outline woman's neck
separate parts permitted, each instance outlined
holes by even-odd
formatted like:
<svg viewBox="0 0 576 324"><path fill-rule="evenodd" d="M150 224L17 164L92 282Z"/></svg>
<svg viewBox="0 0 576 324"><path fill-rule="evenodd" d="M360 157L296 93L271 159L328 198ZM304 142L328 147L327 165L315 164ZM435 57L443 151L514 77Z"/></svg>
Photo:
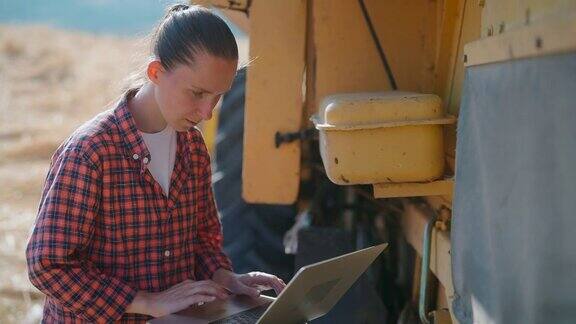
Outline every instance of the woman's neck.
<svg viewBox="0 0 576 324"><path fill-rule="evenodd" d="M135 121L136 127L141 131L147 133L156 133L162 131L167 125L167 124L160 111L155 99L154 92L154 85L147 81L139 90L136 94L128 103L128 107Z"/></svg>

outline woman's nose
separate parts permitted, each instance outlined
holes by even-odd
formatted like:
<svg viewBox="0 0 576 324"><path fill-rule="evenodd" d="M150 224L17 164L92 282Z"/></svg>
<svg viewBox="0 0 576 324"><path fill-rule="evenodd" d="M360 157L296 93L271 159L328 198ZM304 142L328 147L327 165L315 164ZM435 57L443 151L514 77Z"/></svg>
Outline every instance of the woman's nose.
<svg viewBox="0 0 576 324"><path fill-rule="evenodd" d="M199 113L202 120L207 120L211 119L212 115L213 106L211 102L208 102L200 106Z"/></svg>

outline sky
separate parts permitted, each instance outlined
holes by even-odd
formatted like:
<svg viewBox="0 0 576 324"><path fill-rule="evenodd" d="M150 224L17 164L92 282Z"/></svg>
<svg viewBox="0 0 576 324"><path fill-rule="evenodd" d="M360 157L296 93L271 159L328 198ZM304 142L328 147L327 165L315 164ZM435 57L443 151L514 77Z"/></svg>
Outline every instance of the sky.
<svg viewBox="0 0 576 324"><path fill-rule="evenodd" d="M126 36L145 36L152 30L157 22L163 15L165 8L174 3L186 3L186 1L166 0L0 0L0 23L33 24L47 24L65 29L80 30L100 34L108 34ZM233 32L239 32L233 28Z"/></svg>

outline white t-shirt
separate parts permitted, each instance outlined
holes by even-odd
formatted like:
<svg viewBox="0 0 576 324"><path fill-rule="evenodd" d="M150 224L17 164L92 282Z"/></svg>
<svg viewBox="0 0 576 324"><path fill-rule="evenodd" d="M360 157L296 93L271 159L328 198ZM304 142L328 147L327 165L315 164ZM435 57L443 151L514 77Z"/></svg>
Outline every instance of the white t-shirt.
<svg viewBox="0 0 576 324"><path fill-rule="evenodd" d="M141 135L150 153L151 158L148 164L148 168L155 180L159 183L167 198L169 194L170 181L175 162L177 143L177 135L175 129L174 129L168 125L164 130L156 133L148 133L140 132Z"/></svg>

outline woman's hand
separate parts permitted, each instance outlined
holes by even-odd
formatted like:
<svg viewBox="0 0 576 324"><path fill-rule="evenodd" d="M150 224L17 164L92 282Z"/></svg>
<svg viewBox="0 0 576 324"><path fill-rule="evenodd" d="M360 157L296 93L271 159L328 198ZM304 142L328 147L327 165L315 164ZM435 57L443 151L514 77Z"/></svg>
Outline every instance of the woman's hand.
<svg viewBox="0 0 576 324"><path fill-rule="evenodd" d="M150 315L155 317L159 317L177 312L195 304L210 302L216 299L227 299L229 295L225 288L211 280L199 281L186 280L164 291L157 293L151 293L142 291L138 292L132 303L125 312L130 313L136 313Z"/></svg>
<svg viewBox="0 0 576 324"><path fill-rule="evenodd" d="M286 285L283 280L273 275L261 272L252 272L244 274L236 274L228 270L221 268L215 272L212 278L215 282L227 288L231 292L235 294L241 294L248 295L252 297L258 297L261 291L272 289L278 294L284 289Z"/></svg>

